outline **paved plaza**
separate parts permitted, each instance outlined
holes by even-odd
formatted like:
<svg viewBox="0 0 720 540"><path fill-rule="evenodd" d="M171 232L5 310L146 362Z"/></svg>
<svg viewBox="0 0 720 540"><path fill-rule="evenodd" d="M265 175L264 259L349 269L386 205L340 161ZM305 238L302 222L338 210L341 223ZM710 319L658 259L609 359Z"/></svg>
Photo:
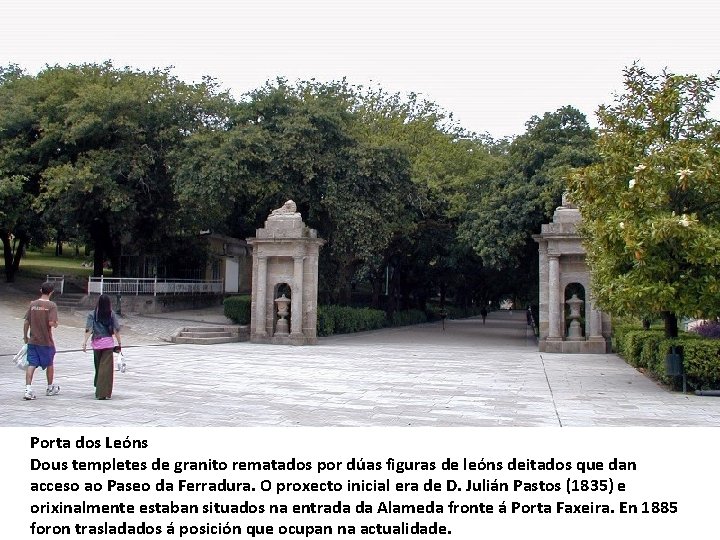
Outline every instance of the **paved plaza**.
<svg viewBox="0 0 720 540"><path fill-rule="evenodd" d="M92 355L81 351L84 313L60 312L61 325L57 330L56 382L62 386L60 395L46 398L44 372L36 372L34 384L38 399L23 401L24 377L10 360L21 345L23 308L33 296L5 285L0 296L0 426L470 426L720 426L720 399L672 392L631 367L616 355L568 355L539 353L521 312L493 312L484 326L479 319L458 320L407 327L323 338L318 345L298 347L238 343L219 345L173 345L167 340L179 326L209 324L223 321L221 308L148 317L131 315L124 318L123 340L127 372L116 374L114 394L110 401L94 400Z"/></svg>

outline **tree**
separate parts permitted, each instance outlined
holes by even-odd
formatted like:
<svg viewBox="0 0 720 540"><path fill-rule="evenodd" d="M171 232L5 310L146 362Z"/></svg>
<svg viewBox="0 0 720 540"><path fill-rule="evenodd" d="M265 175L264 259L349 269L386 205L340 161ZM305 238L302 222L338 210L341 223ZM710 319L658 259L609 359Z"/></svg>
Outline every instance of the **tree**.
<svg viewBox="0 0 720 540"><path fill-rule="evenodd" d="M385 93L381 88L359 88L347 92L353 96L353 108L362 118L356 125L359 139L384 144L393 144L406 154L410 167L410 182L402 196L404 203L403 218L394 225L395 235L384 256L369 275L375 291L384 283L387 269L390 277L390 310L394 309L394 301L399 298L401 308L425 307L425 300L439 293L442 303L447 295L471 299L475 294L466 294L470 283L475 284L479 269L478 259L457 241L457 224L467 208L467 194L475 186L482 183L495 168L499 157L491 155L491 147L483 137L466 131L456 124L452 116L437 105L414 94L405 95Z"/></svg>
<svg viewBox="0 0 720 540"><path fill-rule="evenodd" d="M572 107L565 106L552 113L545 113L542 118L534 116L526 123L527 131L513 140L507 147L504 141L498 142L501 148L507 148L504 160L496 159L496 169L487 173L485 180L474 186L470 194L466 213L460 226L460 235L482 259L487 267L498 269L512 268L525 263L529 245L535 252L535 245L530 235L539 231L540 225L550 219L555 208L559 205L567 176L572 168L588 165L594 161L594 135L584 115Z"/></svg>
<svg viewBox="0 0 720 540"><path fill-rule="evenodd" d="M458 236L481 259L484 273L493 281L493 287L502 285L502 294L527 301L533 301L537 293L537 246L531 235L538 232L542 223L549 221L555 208L559 205L567 177L572 169L590 164L595 158L594 142L595 136L584 115L572 107L565 106L552 113L545 113L542 117L534 116L526 123L527 131L513 140L486 141L493 160L493 169L487 170L468 190L465 211L460 217Z"/></svg>
<svg viewBox="0 0 720 540"><path fill-rule="evenodd" d="M94 275L100 275L105 258L111 258L114 273L119 270L122 245L131 243L138 252L162 255L173 239L184 235L173 184L174 173L169 163L170 153L194 131L222 124L227 116L227 96L219 93L211 79L195 86L182 83L165 70L155 70L149 73L115 68L109 63L62 67L48 67L35 77L23 77L2 86L13 100L11 109L0 116L0 163L4 174L24 179L24 192L33 196L33 208L59 230L77 225L94 246ZM185 235L191 237L194 232L185 230Z"/></svg>
<svg viewBox="0 0 720 540"><path fill-rule="evenodd" d="M367 273L382 259L403 214L403 201L412 191L409 181L409 167L404 150L392 142L364 140L358 136L359 115L354 111L344 83L325 84L306 82L291 86L282 79L250 93L235 108L227 129L196 133L187 140L184 150L178 154L177 187L183 207L198 218L197 225L238 235L252 235L271 210L289 199L294 200L308 225L316 229L327 242L321 253L321 291L328 300L345 303L349 301L350 286L358 273Z"/></svg>
<svg viewBox="0 0 720 540"><path fill-rule="evenodd" d="M625 70L625 93L616 97L613 104L599 108L600 134L598 145L601 158L599 162L579 171L572 179L572 196L583 216L583 228L594 292L599 305L611 314L644 316L662 314L668 337L677 336L679 316L710 317L720 314L720 176L720 128L716 120L708 118L707 109L720 80L717 75L703 79L694 75L678 75L665 71L659 75L652 75L636 63Z"/></svg>
<svg viewBox="0 0 720 540"><path fill-rule="evenodd" d="M46 226L36 204L41 188L41 172L50 159L51 150L34 153L29 149L41 138L39 122L32 106L33 90L32 78L26 75L17 65L0 68L0 235L3 245L6 281L13 282L25 250L32 242L41 243L46 236Z"/></svg>

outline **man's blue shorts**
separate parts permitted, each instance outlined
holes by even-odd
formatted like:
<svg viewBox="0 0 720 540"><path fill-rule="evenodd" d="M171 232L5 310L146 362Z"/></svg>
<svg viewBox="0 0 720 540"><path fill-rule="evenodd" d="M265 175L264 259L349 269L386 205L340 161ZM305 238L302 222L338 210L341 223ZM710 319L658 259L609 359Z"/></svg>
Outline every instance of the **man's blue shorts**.
<svg viewBox="0 0 720 540"><path fill-rule="evenodd" d="M54 346L47 346L28 344L27 353L27 358L29 366L39 367L43 369L53 365L53 361L56 350Z"/></svg>

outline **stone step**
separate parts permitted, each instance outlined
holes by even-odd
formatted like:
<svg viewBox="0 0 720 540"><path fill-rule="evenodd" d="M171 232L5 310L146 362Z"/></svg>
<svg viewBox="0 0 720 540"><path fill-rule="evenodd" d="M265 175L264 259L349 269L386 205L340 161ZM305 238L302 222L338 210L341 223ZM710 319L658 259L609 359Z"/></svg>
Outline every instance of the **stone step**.
<svg viewBox="0 0 720 540"><path fill-rule="evenodd" d="M178 336L173 336L171 339L173 343L184 344L197 344L208 345L232 343L235 343L241 340L237 336L223 337L188 337L180 335Z"/></svg>
<svg viewBox="0 0 720 540"><path fill-rule="evenodd" d="M64 293L66 294L57 295L52 297L52 300L56 302L59 301L79 301L83 299L85 295L78 293Z"/></svg>
<svg viewBox="0 0 720 540"><path fill-rule="evenodd" d="M66 293L53 297L52 299L58 307L58 309L67 310L73 310L79 308L83 299L85 295L77 293Z"/></svg>
<svg viewBox="0 0 720 540"><path fill-rule="evenodd" d="M246 326L204 326L200 327L185 327L178 330L171 338L171 342L175 343L190 344L205 344L209 345L213 344L232 343L242 341L247 341L249 338L249 328Z"/></svg>
<svg viewBox="0 0 720 540"><path fill-rule="evenodd" d="M228 331L228 327L224 326L187 326L182 328L182 332L207 332L224 331Z"/></svg>
<svg viewBox="0 0 720 540"><path fill-rule="evenodd" d="M204 332L193 331L195 332L181 331L180 333L180 337L196 337L200 338L219 337L232 337L232 333L222 330L212 330Z"/></svg>

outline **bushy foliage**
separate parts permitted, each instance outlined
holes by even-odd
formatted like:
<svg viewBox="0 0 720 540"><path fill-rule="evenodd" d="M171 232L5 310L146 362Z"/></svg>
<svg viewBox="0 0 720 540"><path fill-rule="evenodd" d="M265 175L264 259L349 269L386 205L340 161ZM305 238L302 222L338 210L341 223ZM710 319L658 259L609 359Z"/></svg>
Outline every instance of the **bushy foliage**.
<svg viewBox="0 0 720 540"><path fill-rule="evenodd" d="M626 332L619 344L620 352L627 361L633 366L638 367L647 368L650 352L653 346L657 346L657 342L663 338L663 332L659 330L642 330L636 329L632 331ZM646 348L646 342L650 343ZM643 351L645 351L645 355L643 357Z"/></svg>
<svg viewBox="0 0 720 540"><path fill-rule="evenodd" d="M665 338L662 330L645 330L629 326L621 326L614 330L615 349L628 363L636 367L642 368L662 382L669 384L676 382L674 377L668 375L666 369L666 356L673 346L682 352L684 369L689 388L704 389L720 389L720 340L704 338L694 333L681 333L679 337L671 339Z"/></svg>
<svg viewBox="0 0 720 540"><path fill-rule="evenodd" d="M243 295L239 296L234 296L226 298L223 303L225 316L231 319L238 324L245 325L250 324L251 316L251 297L248 295Z"/></svg>
<svg viewBox="0 0 720 540"><path fill-rule="evenodd" d="M642 317L649 313L664 314L668 338L677 335L677 319L684 316L706 317L720 314L720 281L717 276L720 248L718 205L709 203L720 197L720 185L717 181L720 155L717 151L720 123L708 117L708 107L720 82L716 75L703 80L696 76L681 76L666 72L653 76L637 64L625 70L625 93L617 97L612 105L601 107L598 112L600 124L598 147L601 157L599 162L570 177L571 199L578 205L583 218L582 228L593 282L593 292L600 307L615 316L632 315Z"/></svg>
<svg viewBox="0 0 720 540"><path fill-rule="evenodd" d="M720 339L720 322L716 321L705 321L693 329L694 332L703 337L711 339Z"/></svg>
<svg viewBox="0 0 720 540"><path fill-rule="evenodd" d="M319 336L326 336L337 334L351 333L372 330L381 328L386 325L386 317L384 311L368 308L356 308L344 306L331 305L329 306L319 306L318 310L317 331Z"/></svg>
<svg viewBox="0 0 720 540"><path fill-rule="evenodd" d="M342 334L373 330L391 326L403 326L423 323L428 321L428 316L424 311L415 309L397 311L388 319L384 311L370 308L357 308L345 306L327 305L318 307L317 331L319 336L329 336L335 334Z"/></svg>
<svg viewBox="0 0 720 540"><path fill-rule="evenodd" d="M720 389L720 340L710 339L687 338L682 340L675 340L683 346L684 360L684 366L689 382L692 387L700 389Z"/></svg>
<svg viewBox="0 0 720 540"><path fill-rule="evenodd" d="M447 319L458 319L476 316L480 315L481 308L477 306L463 307L448 305L443 308ZM441 320L440 312L443 310L439 306L433 305L426 308L427 320Z"/></svg>
<svg viewBox="0 0 720 540"><path fill-rule="evenodd" d="M393 313L390 319L390 326L405 326L427 322L428 318L426 313L424 311L416 309L397 311Z"/></svg>
<svg viewBox="0 0 720 540"><path fill-rule="evenodd" d="M648 335L641 340L642 343L640 353L639 366L644 367L653 373L660 376L665 375L665 355L670 349L669 345L664 345L665 340L664 332L654 331L644 331Z"/></svg>
<svg viewBox="0 0 720 540"><path fill-rule="evenodd" d="M525 263L527 242L536 248L530 237L549 219L561 200L566 178L570 169L589 165L596 160L594 145L595 135L583 114L572 106L565 106L551 113L545 113L542 117L534 116L526 123L527 131L509 143L507 159L497 162L494 169L487 171L487 178L468 187L468 203L464 209L458 232L458 236L482 258L484 266L502 270L513 268Z"/></svg>

